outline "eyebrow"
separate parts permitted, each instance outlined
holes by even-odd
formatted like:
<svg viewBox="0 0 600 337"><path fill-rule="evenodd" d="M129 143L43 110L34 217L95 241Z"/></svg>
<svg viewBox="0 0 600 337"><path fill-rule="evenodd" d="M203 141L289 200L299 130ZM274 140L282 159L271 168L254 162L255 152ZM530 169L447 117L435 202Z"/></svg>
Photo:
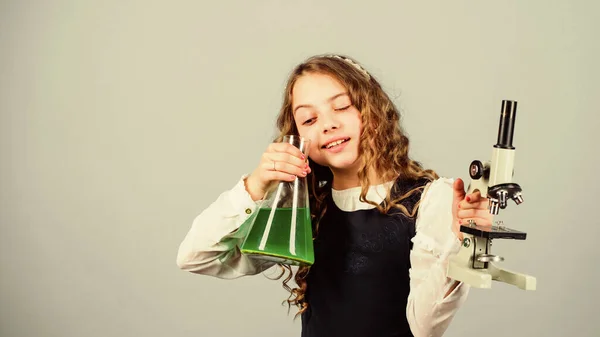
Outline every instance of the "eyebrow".
<svg viewBox="0 0 600 337"><path fill-rule="evenodd" d="M339 93L326 100L329 102L330 102L334 100L339 97L344 96L348 96L350 95L346 92L341 92L343 93ZM298 109L303 108L309 108L313 107L312 105L308 104L302 104L304 105L299 105L293 109L293 114L295 114Z"/></svg>

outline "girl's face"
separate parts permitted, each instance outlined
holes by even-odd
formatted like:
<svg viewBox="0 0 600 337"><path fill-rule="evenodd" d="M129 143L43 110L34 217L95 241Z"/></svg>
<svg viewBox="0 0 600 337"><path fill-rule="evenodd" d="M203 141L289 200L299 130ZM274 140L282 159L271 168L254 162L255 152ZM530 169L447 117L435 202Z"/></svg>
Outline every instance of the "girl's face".
<svg viewBox="0 0 600 337"><path fill-rule="evenodd" d="M352 103L345 87L333 77L323 74L309 73L298 78L292 92L292 109L295 122L300 136L310 139L309 156L313 161L323 166L329 167L333 173L350 174L357 172L358 168L358 153L359 138L362 128L360 113Z"/></svg>

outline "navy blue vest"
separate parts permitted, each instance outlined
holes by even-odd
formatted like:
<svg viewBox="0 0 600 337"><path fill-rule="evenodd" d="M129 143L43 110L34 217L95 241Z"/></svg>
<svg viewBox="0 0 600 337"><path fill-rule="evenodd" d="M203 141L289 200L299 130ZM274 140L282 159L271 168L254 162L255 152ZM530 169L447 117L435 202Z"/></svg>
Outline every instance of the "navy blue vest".
<svg viewBox="0 0 600 337"><path fill-rule="evenodd" d="M405 216L396 208L386 215L381 214L375 209L348 212L338 209L330 195L327 199L327 210L319 226L319 231L314 239L315 261L308 274L306 297L309 305L307 311L302 314L302 337L413 337L406 318L407 297L410 289L409 278L411 239L415 233L415 221ZM397 196L427 181L401 181L395 184L392 192ZM411 211L422 193L416 193L402 203Z"/></svg>

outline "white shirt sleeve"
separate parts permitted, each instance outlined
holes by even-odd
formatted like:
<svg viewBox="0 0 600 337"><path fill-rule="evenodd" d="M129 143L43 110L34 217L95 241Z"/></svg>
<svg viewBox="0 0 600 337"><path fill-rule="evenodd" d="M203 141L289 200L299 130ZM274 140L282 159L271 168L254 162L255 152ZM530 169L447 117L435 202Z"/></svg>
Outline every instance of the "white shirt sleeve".
<svg viewBox="0 0 600 337"><path fill-rule="evenodd" d="M177 256L177 265L183 270L194 273L207 275L225 279L231 279L260 273L271 267L275 263L254 260L249 258L241 253L239 248L247 232L250 221L256 210L258 205L247 192L244 185L244 180L248 176L244 175L233 188L224 192L208 207L195 218L190 229L180 245Z"/></svg>
<svg viewBox="0 0 600 337"><path fill-rule="evenodd" d="M449 257L457 253L460 248L460 241L452 231L452 219L453 179L440 178L429 184L423 195L416 222L416 236L412 239L413 247L410 257L411 264L410 275L410 291L407 308L407 317L413 333L415 337L435 337L442 336L448 327L456 313L468 296L469 288L467 284L459 283L447 297L446 295L456 281L446 277L446 273Z"/></svg>

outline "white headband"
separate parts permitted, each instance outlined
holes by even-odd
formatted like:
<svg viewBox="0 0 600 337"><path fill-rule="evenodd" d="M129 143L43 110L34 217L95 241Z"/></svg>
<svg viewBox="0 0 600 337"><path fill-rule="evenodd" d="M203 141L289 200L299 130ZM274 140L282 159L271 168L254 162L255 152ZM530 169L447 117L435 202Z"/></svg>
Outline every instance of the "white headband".
<svg viewBox="0 0 600 337"><path fill-rule="evenodd" d="M370 76L366 70L362 68L359 64L355 63L354 61L348 58L342 57L338 55L332 54L333 55L328 55L328 57L340 59L353 66L367 77L367 79L370 79Z"/></svg>

